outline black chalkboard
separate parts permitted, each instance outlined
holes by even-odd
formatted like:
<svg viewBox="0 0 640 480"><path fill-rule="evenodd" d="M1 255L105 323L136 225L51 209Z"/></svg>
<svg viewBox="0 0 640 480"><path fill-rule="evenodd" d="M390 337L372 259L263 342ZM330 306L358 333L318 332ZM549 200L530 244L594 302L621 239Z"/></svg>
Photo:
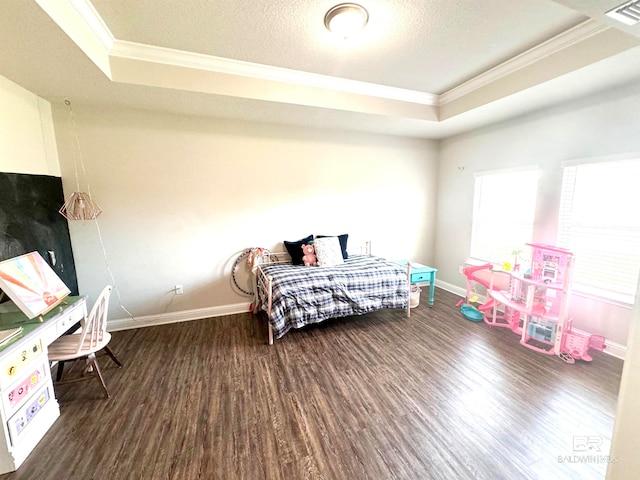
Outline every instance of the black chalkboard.
<svg viewBox="0 0 640 480"><path fill-rule="evenodd" d="M58 212L64 201L61 178L52 176L6 173L0 173L0 261L37 250L50 265L71 291L71 295L78 295L77 279L67 220Z"/></svg>

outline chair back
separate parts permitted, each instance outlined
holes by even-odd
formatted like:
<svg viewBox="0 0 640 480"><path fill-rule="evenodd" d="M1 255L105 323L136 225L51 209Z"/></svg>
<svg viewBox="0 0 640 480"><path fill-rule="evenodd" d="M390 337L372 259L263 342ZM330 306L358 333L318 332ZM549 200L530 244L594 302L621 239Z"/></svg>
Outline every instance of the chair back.
<svg viewBox="0 0 640 480"><path fill-rule="evenodd" d="M103 341L104 335L106 331L109 300L112 289L112 285L107 285L100 294L90 311L87 317L81 321L82 331L79 335L80 336L77 354L84 351L94 352L103 347L99 347Z"/></svg>

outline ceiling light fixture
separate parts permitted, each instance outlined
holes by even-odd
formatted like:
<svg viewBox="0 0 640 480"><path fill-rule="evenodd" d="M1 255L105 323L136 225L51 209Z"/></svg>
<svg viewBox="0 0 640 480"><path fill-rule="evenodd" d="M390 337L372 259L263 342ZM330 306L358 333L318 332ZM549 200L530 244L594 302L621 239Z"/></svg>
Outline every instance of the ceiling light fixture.
<svg viewBox="0 0 640 480"><path fill-rule="evenodd" d="M368 21L369 17L367 10L360 5L353 3L344 3L332 7L326 14L324 20L324 24L329 31L344 38L348 38L354 35L364 28Z"/></svg>
<svg viewBox="0 0 640 480"><path fill-rule="evenodd" d="M74 154L74 164L76 183L76 191L72 193L60 209L59 213L69 220L94 220L103 212L100 208L92 199L90 194L90 189L87 183L87 190L89 193L81 192L78 171L77 159L79 157L82 170L86 182L86 172L80 148L79 140L76 131L71 101L64 99L69 111L69 118L77 152L77 157Z"/></svg>

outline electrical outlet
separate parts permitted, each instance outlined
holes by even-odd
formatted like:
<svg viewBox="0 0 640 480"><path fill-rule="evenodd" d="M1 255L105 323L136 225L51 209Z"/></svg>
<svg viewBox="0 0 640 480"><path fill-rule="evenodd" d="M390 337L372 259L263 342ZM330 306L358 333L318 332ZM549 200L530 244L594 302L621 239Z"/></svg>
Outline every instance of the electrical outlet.
<svg viewBox="0 0 640 480"><path fill-rule="evenodd" d="M459 266L459 273L461 273L462 275L463 271L464 266L463 268L463 266Z"/></svg>
<svg viewBox="0 0 640 480"><path fill-rule="evenodd" d="M175 285L174 290L176 295L181 295L184 293L182 285Z"/></svg>

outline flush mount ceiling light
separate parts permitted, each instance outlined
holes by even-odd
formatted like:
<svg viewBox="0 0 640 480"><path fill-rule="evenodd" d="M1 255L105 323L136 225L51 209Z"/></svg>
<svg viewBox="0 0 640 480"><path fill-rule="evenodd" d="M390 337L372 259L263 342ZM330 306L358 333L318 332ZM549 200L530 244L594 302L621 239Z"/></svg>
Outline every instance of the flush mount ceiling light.
<svg viewBox="0 0 640 480"><path fill-rule="evenodd" d="M74 165L77 190L72 193L60 209L59 213L69 220L95 220L102 212L99 206L92 200L88 183L87 187L88 193L80 192L80 182L78 172L77 158L79 157L82 170L86 181L86 172L76 131L74 117L70 100L64 100L69 110L69 121L78 155L74 155Z"/></svg>
<svg viewBox="0 0 640 480"><path fill-rule="evenodd" d="M327 29L331 32L342 37L347 38L352 36L360 31L367 24L369 16L367 10L360 5L353 3L343 3L333 7L325 14L324 23Z"/></svg>

